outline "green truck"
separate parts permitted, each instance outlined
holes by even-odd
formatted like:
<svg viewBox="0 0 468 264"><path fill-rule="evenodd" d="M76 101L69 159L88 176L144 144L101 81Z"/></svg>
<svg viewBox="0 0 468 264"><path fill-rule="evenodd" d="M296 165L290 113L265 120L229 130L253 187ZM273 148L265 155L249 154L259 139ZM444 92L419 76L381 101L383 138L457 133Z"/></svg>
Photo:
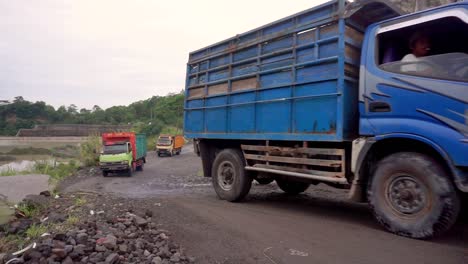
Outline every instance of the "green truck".
<svg viewBox="0 0 468 264"><path fill-rule="evenodd" d="M99 158L100 168L102 172L103 176L108 176L109 173L120 172L126 172L128 176L132 176L133 171L142 171L145 163L146 163L146 158L147 148L146 135L142 134L136 134L132 132L119 132L115 133L102 133L102 140L103 146L101 154Z"/></svg>

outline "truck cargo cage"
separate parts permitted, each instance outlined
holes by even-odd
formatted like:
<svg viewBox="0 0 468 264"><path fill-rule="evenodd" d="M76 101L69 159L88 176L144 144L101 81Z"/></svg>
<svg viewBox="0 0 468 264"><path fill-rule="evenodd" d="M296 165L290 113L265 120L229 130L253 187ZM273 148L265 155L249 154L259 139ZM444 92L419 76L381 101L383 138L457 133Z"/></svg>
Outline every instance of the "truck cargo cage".
<svg viewBox="0 0 468 264"><path fill-rule="evenodd" d="M265 145L267 146L255 145L241 145L247 165L245 169L254 171L278 174L287 175L295 177L328 182L344 184L348 183L346 176L345 149L317 148L307 148L307 142L304 142L304 146L296 148L288 147L273 146Z"/></svg>
<svg viewBox="0 0 468 264"><path fill-rule="evenodd" d="M185 113L185 135L190 138L305 140L313 141L317 140L340 141L352 139L358 134L357 114L358 80L361 47L363 36L363 26L386 15L397 16L398 12L390 12L391 8L382 1L362 1L358 4L341 0L329 2L314 8L310 9L190 53L187 67Z"/></svg>

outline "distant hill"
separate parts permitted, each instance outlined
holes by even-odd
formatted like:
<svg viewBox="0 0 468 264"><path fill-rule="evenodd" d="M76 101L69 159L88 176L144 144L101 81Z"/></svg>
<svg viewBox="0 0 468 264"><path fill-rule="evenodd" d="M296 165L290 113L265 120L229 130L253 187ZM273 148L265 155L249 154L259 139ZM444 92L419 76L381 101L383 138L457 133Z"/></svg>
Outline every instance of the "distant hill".
<svg viewBox="0 0 468 264"><path fill-rule="evenodd" d="M135 102L127 106L114 106L104 110L96 105L91 109L79 109L74 105L62 106L57 109L41 101L35 102L26 101L22 96L17 96L12 104L0 105L0 135L7 136L12 136L16 135L17 131L22 128L32 128L36 125L47 124L79 124L122 125L131 125L133 130L151 135L159 134L164 129L182 129L183 117L183 107L184 95L182 92L178 94L170 94L166 96L154 96L146 100Z"/></svg>

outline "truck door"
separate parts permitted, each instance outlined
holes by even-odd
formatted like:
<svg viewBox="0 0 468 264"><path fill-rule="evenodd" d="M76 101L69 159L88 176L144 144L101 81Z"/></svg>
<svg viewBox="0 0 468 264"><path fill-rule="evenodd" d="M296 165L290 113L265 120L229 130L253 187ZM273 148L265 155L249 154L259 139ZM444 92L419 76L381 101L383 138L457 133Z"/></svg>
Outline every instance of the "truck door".
<svg viewBox="0 0 468 264"><path fill-rule="evenodd" d="M468 4L458 4L392 20L370 28L367 33L365 66L361 72L362 76L360 95L360 131L362 135L384 136L394 134L414 135L423 137L443 147L452 157L456 165L468 166L468 158L464 149L468 140Z"/></svg>

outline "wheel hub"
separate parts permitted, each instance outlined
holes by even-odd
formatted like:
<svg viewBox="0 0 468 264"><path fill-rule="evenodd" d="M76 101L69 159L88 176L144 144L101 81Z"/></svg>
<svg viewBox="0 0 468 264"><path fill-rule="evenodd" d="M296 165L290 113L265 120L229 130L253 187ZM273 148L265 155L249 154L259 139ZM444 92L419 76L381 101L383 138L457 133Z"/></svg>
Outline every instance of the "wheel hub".
<svg viewBox="0 0 468 264"><path fill-rule="evenodd" d="M218 176L218 183L221 188L226 191L228 191L232 189L235 177L235 173L234 166L231 162L227 161L223 161L220 165L218 169L217 178Z"/></svg>
<svg viewBox="0 0 468 264"><path fill-rule="evenodd" d="M399 212L405 214L411 215L416 214L422 210L426 206L427 198L427 191L423 184L417 179L413 177L403 175L395 178L390 184L387 190L387 196L389 200L392 207Z"/></svg>

